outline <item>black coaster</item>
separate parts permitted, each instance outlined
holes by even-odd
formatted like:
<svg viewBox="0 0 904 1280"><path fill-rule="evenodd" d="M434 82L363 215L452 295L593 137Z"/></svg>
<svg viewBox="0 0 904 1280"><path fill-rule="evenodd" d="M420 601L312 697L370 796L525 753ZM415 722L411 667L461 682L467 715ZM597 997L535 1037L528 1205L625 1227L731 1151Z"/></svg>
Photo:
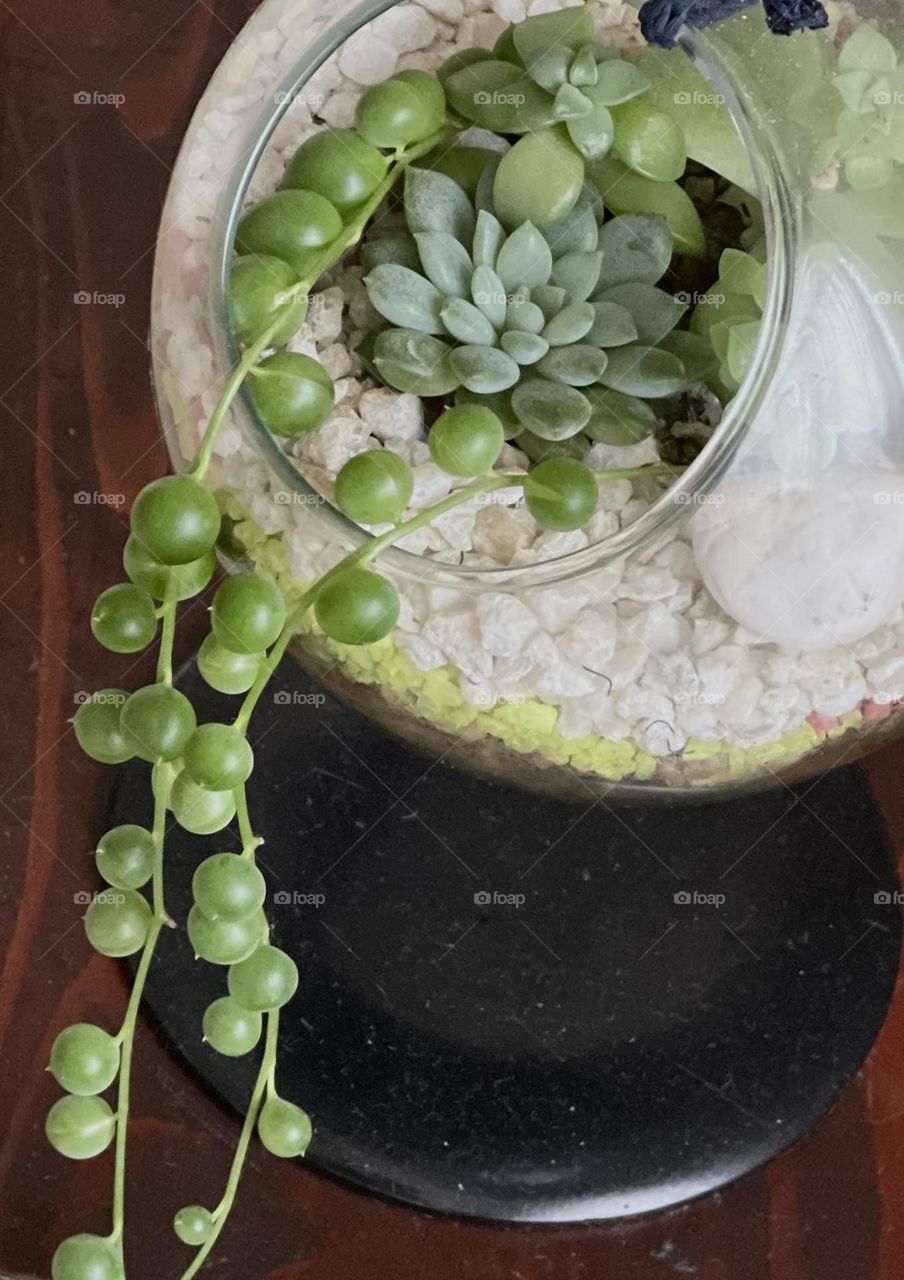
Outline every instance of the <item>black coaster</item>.
<svg viewBox="0 0 904 1280"><path fill-rule="evenodd" d="M860 1067L884 1019L897 971L900 935L897 882L883 825L859 770L836 772L824 781L715 805L608 809L602 802L578 808L485 782L415 755L330 699L289 661L252 723L256 760L249 800L273 897L268 906L278 942L298 960L302 985L283 1015L278 1088L310 1111L316 1131L307 1162L364 1187L426 1208L488 1218L542 1222L613 1218L672 1205L718 1187L759 1165L809 1130ZM243 1110L258 1057L227 1061L201 1043L200 1018L207 1003L225 991L225 971L194 960L184 934L168 935L150 976L149 1001L177 1047L225 1101ZM181 923L188 912L192 869L212 851L238 847L234 835L197 839L174 828L167 840L167 905ZM146 768L126 768L111 820L147 821L150 810ZM236 704L209 691L191 667L181 680L203 719L225 719Z"/></svg>

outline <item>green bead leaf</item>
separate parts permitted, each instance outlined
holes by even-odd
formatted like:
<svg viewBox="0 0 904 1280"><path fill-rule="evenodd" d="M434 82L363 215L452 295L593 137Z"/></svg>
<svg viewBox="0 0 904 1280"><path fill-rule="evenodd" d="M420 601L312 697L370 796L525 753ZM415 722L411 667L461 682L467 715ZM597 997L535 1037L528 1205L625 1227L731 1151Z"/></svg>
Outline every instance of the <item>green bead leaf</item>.
<svg viewBox="0 0 904 1280"><path fill-rule="evenodd" d="M500 343L502 349L520 365L528 365L533 364L542 359L549 350L549 345L546 340L537 334L523 330L512 329L503 334Z"/></svg>
<svg viewBox="0 0 904 1280"><path fill-rule="evenodd" d="M637 215L614 218L602 227L599 234L599 248L603 254L600 283L605 289L623 283L634 282L656 283L668 268L672 252L672 238L665 218Z"/></svg>
<svg viewBox="0 0 904 1280"><path fill-rule="evenodd" d="M447 233L464 244L468 243L473 235L476 218L474 208L462 188L446 175L433 170L411 167L406 172L404 202L407 225L412 232L434 231Z"/></svg>
<svg viewBox="0 0 904 1280"><path fill-rule="evenodd" d="M522 67L509 61L493 60L476 63L450 76L444 86L449 104L458 115L482 127L501 134L520 133L545 127L552 121L553 96L533 81Z"/></svg>
<svg viewBox="0 0 904 1280"><path fill-rule="evenodd" d="M566 82L573 56L571 49L563 45L551 45L533 50L525 63L528 74L541 87L554 94Z"/></svg>
<svg viewBox="0 0 904 1280"><path fill-rule="evenodd" d="M586 336L588 342L594 345L607 348L625 345L636 341L638 334L631 312L624 307L608 301L594 301L592 305L594 309L595 317L594 325Z"/></svg>
<svg viewBox="0 0 904 1280"><path fill-rule="evenodd" d="M564 289L573 301L584 301L593 293L597 286L602 264L602 252L598 251L593 253L573 252L564 254L555 261L552 272L553 283Z"/></svg>
<svg viewBox="0 0 904 1280"><path fill-rule="evenodd" d="M718 372L719 362L709 342L703 336L683 330L676 330L662 339L659 344L660 348L676 356L684 364L688 388L706 382Z"/></svg>
<svg viewBox="0 0 904 1280"><path fill-rule="evenodd" d="M512 358L499 349L480 345L469 345L453 349L450 356L450 366L461 384L471 391L483 394L490 394L508 389L516 384L520 376L519 366Z"/></svg>
<svg viewBox="0 0 904 1280"><path fill-rule="evenodd" d="M765 265L748 254L736 249L725 249L720 257L718 289L734 294L751 296L761 308L765 299L766 277Z"/></svg>
<svg viewBox="0 0 904 1280"><path fill-rule="evenodd" d="M748 322L730 326L726 357L726 363L733 379L740 385L752 361L762 325L756 322Z"/></svg>
<svg viewBox="0 0 904 1280"><path fill-rule="evenodd" d="M579 461L584 459L590 447L590 440L582 433L559 442L552 442L541 438L523 427L516 438L517 447L533 462L540 462L553 457L572 457Z"/></svg>
<svg viewBox="0 0 904 1280"><path fill-rule="evenodd" d="M471 280L471 296L474 303L496 329L501 329L505 321L508 299L506 288L499 276L491 267L481 266L476 268Z"/></svg>
<svg viewBox="0 0 904 1280"><path fill-rule="evenodd" d="M568 74L568 79L571 84L579 88L583 88L596 85L599 74L592 44L588 43L582 46L571 62Z"/></svg>
<svg viewBox="0 0 904 1280"><path fill-rule="evenodd" d="M627 446L635 444L648 437L655 429L658 421L655 412L644 400L612 390L593 388L588 394L592 407L591 417L584 430L591 439L614 446Z"/></svg>
<svg viewBox="0 0 904 1280"><path fill-rule="evenodd" d="M545 229L542 233L552 248L555 257L570 252L593 252L597 247L599 228L591 206L582 198L573 210L563 218Z"/></svg>
<svg viewBox="0 0 904 1280"><path fill-rule="evenodd" d="M425 396L440 395L453 391L459 384L459 378L452 372L449 360L451 349L446 343L425 334L405 329L389 329L378 334L374 343L373 363L384 381L398 390Z"/></svg>
<svg viewBox="0 0 904 1280"><path fill-rule="evenodd" d="M420 271L421 264L416 245L413 239L407 238L388 238L372 239L365 241L362 247L362 260L367 272L373 271L378 265L392 263L404 266L415 271Z"/></svg>
<svg viewBox="0 0 904 1280"><path fill-rule="evenodd" d="M541 378L530 377L522 381L512 394L512 407L519 422L542 439L552 441L565 440L579 433L590 419L591 405L585 395L573 388Z"/></svg>
<svg viewBox="0 0 904 1280"><path fill-rule="evenodd" d="M606 352L596 347L583 344L573 344L566 347L553 348L538 364L538 372L551 380L574 386L582 387L591 385L597 382L605 369L608 361Z"/></svg>
<svg viewBox="0 0 904 1280"><path fill-rule="evenodd" d="M567 83L561 86L556 94L553 106L553 119L557 121L570 122L590 114L592 107L592 102L580 90Z"/></svg>
<svg viewBox="0 0 904 1280"><path fill-rule="evenodd" d="M510 291L522 285L529 289L547 283L553 266L552 254L547 241L531 223L526 222L507 237L498 254L495 269L504 286Z"/></svg>
<svg viewBox="0 0 904 1280"><path fill-rule="evenodd" d="M687 310L687 305L666 292L650 284L639 282L632 282L612 287L598 296L598 301L614 303L627 309L632 315L640 343L654 346L672 330Z"/></svg>
<svg viewBox="0 0 904 1280"><path fill-rule="evenodd" d="M505 240L506 232L496 217L485 209L479 209L473 241L473 261L475 266L486 266L494 269L498 252Z"/></svg>
<svg viewBox="0 0 904 1280"><path fill-rule="evenodd" d="M561 346L577 342L589 332L595 321L594 307L588 302L582 301L566 306L550 320L543 331L543 335L549 342L551 346Z"/></svg>
<svg viewBox="0 0 904 1280"><path fill-rule="evenodd" d="M496 331L488 318L478 307L464 299L458 298L449 298L442 307L441 316L447 331L458 341L466 344L493 345L496 341Z"/></svg>
<svg viewBox="0 0 904 1280"><path fill-rule="evenodd" d="M650 87L650 80L641 70L632 64L619 59L606 62L598 68L598 76L595 84L587 89L587 94L597 105L611 107L623 104L644 92Z"/></svg>
<svg viewBox="0 0 904 1280"><path fill-rule="evenodd" d="M512 37L517 53L526 65L534 50L541 50L555 44L563 45L576 52L593 38L593 18L586 6L580 5L527 18L513 28Z"/></svg>
<svg viewBox="0 0 904 1280"><path fill-rule="evenodd" d="M868 92L875 82L875 78L868 69L858 69L849 71L835 77L832 83L840 95L847 109L856 113L874 109L874 103L868 98Z"/></svg>
<svg viewBox="0 0 904 1280"><path fill-rule="evenodd" d="M838 58L838 67L840 72L859 70L868 71L875 77L892 73L897 67L897 56L893 45L885 36L864 22L854 32L843 46Z"/></svg>
<svg viewBox="0 0 904 1280"><path fill-rule="evenodd" d="M505 320L505 330L514 330L527 332L533 334L540 334L546 323L546 318L540 307L533 302L521 296L517 296L508 303Z"/></svg>
<svg viewBox="0 0 904 1280"><path fill-rule="evenodd" d="M576 147L586 160L595 160L604 157L612 147L615 128L611 113L605 105L595 105L589 113L580 118L570 119L567 124L569 136Z"/></svg>
<svg viewBox="0 0 904 1280"><path fill-rule="evenodd" d="M565 290L558 286L546 285L535 288L531 292L531 301L541 309L547 321L551 320L565 305L567 298Z"/></svg>
<svg viewBox="0 0 904 1280"><path fill-rule="evenodd" d="M600 380L605 386L635 396L650 398L660 398L673 394L684 387L686 380L685 370L680 360L669 352L652 347L637 345L630 345L609 350L609 363Z"/></svg>
<svg viewBox="0 0 904 1280"><path fill-rule="evenodd" d="M415 239L424 273L442 294L460 298L468 295L473 268L470 256L462 244L448 233L440 232L421 232L416 234Z"/></svg>
<svg viewBox="0 0 904 1280"><path fill-rule="evenodd" d="M444 297L433 284L415 271L393 263L386 263L376 267L364 280L370 301L377 311L393 324L403 328L414 329L427 333L441 333L443 328L440 312Z"/></svg>

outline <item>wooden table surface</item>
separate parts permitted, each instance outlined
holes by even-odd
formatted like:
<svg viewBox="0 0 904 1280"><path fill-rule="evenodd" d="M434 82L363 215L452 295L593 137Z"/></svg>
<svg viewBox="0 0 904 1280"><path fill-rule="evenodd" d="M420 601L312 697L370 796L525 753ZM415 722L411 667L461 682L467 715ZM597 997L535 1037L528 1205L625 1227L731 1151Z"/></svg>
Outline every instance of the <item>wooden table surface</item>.
<svg viewBox="0 0 904 1280"><path fill-rule="evenodd" d="M127 507L140 487L167 467L152 402L146 339L156 226L179 141L206 80L253 7L252 0L0 0L0 92L4 109L0 164L0 385L2 509L0 619L4 711L0 793L0 1273L47 1277L54 1244L71 1231L108 1231L111 1157L74 1165L48 1149L40 1128L57 1086L43 1071L55 1033L69 1022L88 1018L115 1027L128 991L122 966L90 952L81 930L79 896L96 886L91 851L102 826L114 773L81 755L67 726L81 691L149 678L149 661L106 656L89 636L88 616L96 592L119 578ZM904 992L899 997L863 1074L808 1140L723 1192L677 1211L619 1224L526 1229L441 1220L371 1198L254 1149L238 1208L217 1249L209 1273L224 1280L364 1280L511 1280L699 1277L703 1280L900 1280L904 1275ZM170 1231L172 1212L186 1202L212 1203L219 1192L238 1124L208 1095L145 1022L139 1036L129 1180L130 1280L181 1274L187 1253ZM904 851L903 751L892 749L870 760L870 777L900 847ZM180 629L181 656L189 656L204 627L198 604Z"/></svg>

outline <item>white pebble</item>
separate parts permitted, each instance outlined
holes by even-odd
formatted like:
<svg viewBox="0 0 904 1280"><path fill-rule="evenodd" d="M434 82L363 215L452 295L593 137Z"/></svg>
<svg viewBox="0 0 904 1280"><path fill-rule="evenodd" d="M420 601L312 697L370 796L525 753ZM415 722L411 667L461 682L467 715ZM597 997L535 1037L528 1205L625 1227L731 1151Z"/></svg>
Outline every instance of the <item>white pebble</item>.
<svg viewBox="0 0 904 1280"><path fill-rule="evenodd" d="M376 34L367 26L351 36L343 47L339 57L339 67L343 75L361 86L369 86L380 82L391 76L396 66L399 50Z"/></svg>
<svg viewBox="0 0 904 1280"><path fill-rule="evenodd" d="M360 399L358 409L363 419L368 425L372 435L385 442L390 436L412 441L421 440L423 432L423 407L419 398L411 394L401 394L386 388L376 388L364 392Z"/></svg>
<svg viewBox="0 0 904 1280"><path fill-rule="evenodd" d="M429 13L442 21L454 24L460 22L464 12L462 0L417 0L418 4Z"/></svg>
<svg viewBox="0 0 904 1280"><path fill-rule="evenodd" d="M434 614L427 620L423 634L425 638L433 643L469 680L476 681L487 679L492 673L492 658L482 645L477 619L473 612L466 608L453 611L441 611Z"/></svg>
<svg viewBox="0 0 904 1280"><path fill-rule="evenodd" d="M489 653L497 657L512 657L522 652L526 644L538 629L537 618L516 595L494 592L479 595L477 599L477 612L483 644Z"/></svg>
<svg viewBox="0 0 904 1280"><path fill-rule="evenodd" d="M375 19L372 26L374 32L400 53L408 53L427 48L436 36L436 24L432 16L416 5L399 4L388 10Z"/></svg>

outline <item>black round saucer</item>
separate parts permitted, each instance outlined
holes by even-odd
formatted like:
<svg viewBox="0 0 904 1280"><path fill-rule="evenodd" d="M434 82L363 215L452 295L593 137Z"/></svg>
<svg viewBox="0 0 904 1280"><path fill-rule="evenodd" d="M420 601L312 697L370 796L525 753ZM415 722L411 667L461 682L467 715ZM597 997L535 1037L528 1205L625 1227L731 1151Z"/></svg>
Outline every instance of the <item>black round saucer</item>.
<svg viewBox="0 0 904 1280"><path fill-rule="evenodd" d="M526 794L423 760L329 698L291 662L285 662L251 726L256 758L249 802L269 883L276 941L297 959L302 982L281 1023L279 1091L311 1112L316 1130L307 1162L376 1192L435 1210L506 1220L550 1222L619 1217L676 1204L722 1185L762 1163L808 1131L862 1064L884 1019L898 968L900 932L896 877L884 828L859 769L835 772L826 780L715 805L614 809L589 797L584 809ZM225 991L225 971L195 960L182 930L167 937L149 978L149 1003L181 1053L229 1104L244 1109L257 1060L226 1060L201 1042L200 1022L205 1005ZM184 923L194 867L209 852L238 846L234 835L199 839L172 828L167 841L167 906ZM150 814L147 768L125 768L111 821L147 821ZM192 666L179 681L204 719L227 719L236 704L209 691Z"/></svg>

